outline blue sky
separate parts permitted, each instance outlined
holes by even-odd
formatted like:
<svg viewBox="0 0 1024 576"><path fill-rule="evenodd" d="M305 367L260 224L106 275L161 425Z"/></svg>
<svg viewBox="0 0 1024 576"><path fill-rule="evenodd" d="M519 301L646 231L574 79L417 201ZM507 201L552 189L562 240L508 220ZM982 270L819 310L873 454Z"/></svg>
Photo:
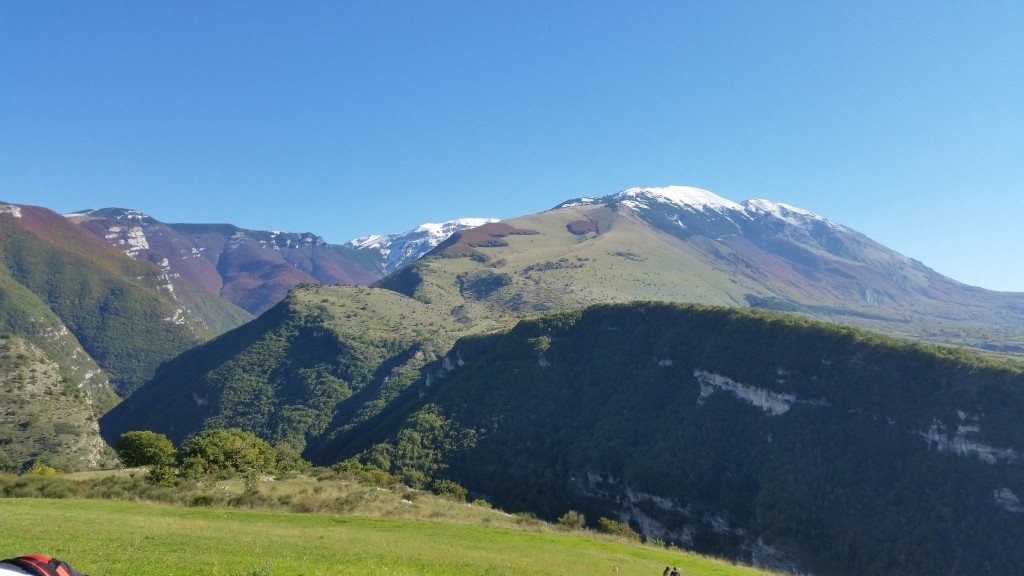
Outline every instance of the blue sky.
<svg viewBox="0 0 1024 576"><path fill-rule="evenodd" d="M1009 0L572 2L495 1L225 2L100 2L0 2L0 200L67 211L112 206L138 208L165 222L228 222L247 228L311 231L337 243L365 234L401 231L425 222L473 216L506 218L541 211L573 197L607 195L632 186L692 185L736 201L761 197L798 206L845 224L960 281L993 289L1024 290L1024 0Z"/></svg>

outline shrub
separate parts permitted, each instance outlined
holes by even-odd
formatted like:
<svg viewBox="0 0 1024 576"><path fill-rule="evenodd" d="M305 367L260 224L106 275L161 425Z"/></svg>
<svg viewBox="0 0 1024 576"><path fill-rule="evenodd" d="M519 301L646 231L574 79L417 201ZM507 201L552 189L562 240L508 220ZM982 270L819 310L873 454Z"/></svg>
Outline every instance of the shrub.
<svg viewBox="0 0 1024 576"><path fill-rule="evenodd" d="M617 521L603 517L598 520L599 528L601 532L626 538L626 539L640 541L640 535L631 528L628 523Z"/></svg>
<svg viewBox="0 0 1024 576"><path fill-rule="evenodd" d="M363 464L354 459L350 459L334 465L331 469L346 478L354 480L362 484L374 486L382 488L390 488L401 484L400 480L386 471L372 465Z"/></svg>
<svg viewBox="0 0 1024 576"><path fill-rule="evenodd" d="M44 465L37 461L33 463L29 469L24 473L27 475L39 475L44 476L53 475L57 474L57 470L52 467Z"/></svg>
<svg viewBox="0 0 1024 576"><path fill-rule="evenodd" d="M174 468L164 465L154 465L149 471L146 476L146 482L153 485L171 486L175 486L175 475Z"/></svg>
<svg viewBox="0 0 1024 576"><path fill-rule="evenodd" d="M467 498L468 490L452 480L439 479L434 481L431 490L434 494L448 498L464 501Z"/></svg>
<svg viewBox="0 0 1024 576"><path fill-rule="evenodd" d="M197 507L205 507L212 506L218 501L213 495L209 494L197 494L192 497L189 503L190 506Z"/></svg>
<svg viewBox="0 0 1024 576"><path fill-rule="evenodd" d="M580 530L585 528L586 522L585 516L581 513L573 510L570 510L558 519L558 524L565 529L574 530Z"/></svg>

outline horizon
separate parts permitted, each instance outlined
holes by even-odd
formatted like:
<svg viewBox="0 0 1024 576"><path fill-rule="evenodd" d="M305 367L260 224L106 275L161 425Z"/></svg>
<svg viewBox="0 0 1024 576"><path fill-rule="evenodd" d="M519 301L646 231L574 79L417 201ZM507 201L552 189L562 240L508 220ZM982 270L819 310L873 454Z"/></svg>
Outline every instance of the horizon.
<svg viewBox="0 0 1024 576"><path fill-rule="evenodd" d="M85 5L4 3L0 13L0 199L64 212L112 207L140 210L163 222L228 223L245 229L311 232L336 245L370 234L389 234L459 218L511 218L547 210L571 198L608 196L632 187L695 186L735 202L764 199L805 209L855 230L962 283L995 290L1024 292L1024 232L1024 188L1024 2L998 1L961 5L912 0L897 6L878 1L855 4L798 2L777 6L719 3L528 2L505 6L452 1L429 5L397 1L369 5L302 2L284 7L267 2L152 5L105 1Z"/></svg>

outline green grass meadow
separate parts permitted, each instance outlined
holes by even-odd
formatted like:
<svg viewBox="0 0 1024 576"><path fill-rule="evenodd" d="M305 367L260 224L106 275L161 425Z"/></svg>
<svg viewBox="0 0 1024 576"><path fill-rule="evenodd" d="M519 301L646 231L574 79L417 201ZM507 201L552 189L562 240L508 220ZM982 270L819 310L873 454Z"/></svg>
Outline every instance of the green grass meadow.
<svg viewBox="0 0 1024 576"><path fill-rule="evenodd" d="M623 576L660 575L666 565L677 565L686 575L727 576L765 574L755 570L673 550L619 542L575 534L485 527L434 521L255 511L223 508L190 508L136 502L89 500L25 499L0 499L0 555L7 557L31 553L59 557L90 576L347 575L574 575L615 574Z"/></svg>

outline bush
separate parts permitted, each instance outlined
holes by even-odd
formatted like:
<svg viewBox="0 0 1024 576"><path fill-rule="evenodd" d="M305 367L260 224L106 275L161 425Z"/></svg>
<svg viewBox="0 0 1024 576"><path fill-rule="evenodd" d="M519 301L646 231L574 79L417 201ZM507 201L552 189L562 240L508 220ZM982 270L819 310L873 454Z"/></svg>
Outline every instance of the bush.
<svg viewBox="0 0 1024 576"><path fill-rule="evenodd" d="M334 465L331 469L343 476L354 480L362 484L374 486L382 488L390 488L401 484L400 480L386 471L378 468L376 466L363 464L354 459L350 459Z"/></svg>
<svg viewBox="0 0 1024 576"><path fill-rule="evenodd" d="M37 461L33 463L29 469L24 473L27 475L39 475L44 476L53 475L57 474L57 470L52 467L44 465Z"/></svg>
<svg viewBox="0 0 1024 576"><path fill-rule="evenodd" d="M174 468L164 465L154 465L146 475L146 482L152 485L173 486L175 485L175 473Z"/></svg>
<svg viewBox="0 0 1024 576"><path fill-rule="evenodd" d="M626 539L640 541L640 535L631 528L628 523L617 521L603 517L598 520L599 528L601 532L626 538Z"/></svg>
<svg viewBox="0 0 1024 576"><path fill-rule="evenodd" d="M565 529L574 530L581 530L585 528L586 522L585 516L581 513L573 510L570 510L558 519L558 524Z"/></svg>
<svg viewBox="0 0 1024 576"><path fill-rule="evenodd" d="M205 507L212 506L217 503L217 499L213 495L209 494L197 494L192 497L189 503L190 506L197 507Z"/></svg>
<svg viewBox="0 0 1024 576"><path fill-rule="evenodd" d="M436 495L463 501L467 498L468 490L452 480L439 479L441 480L435 480L430 490Z"/></svg>

